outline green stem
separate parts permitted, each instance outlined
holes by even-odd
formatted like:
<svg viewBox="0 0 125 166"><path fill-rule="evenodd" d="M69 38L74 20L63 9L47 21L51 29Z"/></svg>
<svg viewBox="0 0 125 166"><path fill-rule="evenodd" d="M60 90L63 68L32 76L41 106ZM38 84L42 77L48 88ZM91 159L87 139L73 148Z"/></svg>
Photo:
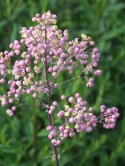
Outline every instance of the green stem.
<svg viewBox="0 0 125 166"><path fill-rule="evenodd" d="M34 153L34 162L37 163L37 138L36 125L36 115L34 113L33 118L33 139Z"/></svg>

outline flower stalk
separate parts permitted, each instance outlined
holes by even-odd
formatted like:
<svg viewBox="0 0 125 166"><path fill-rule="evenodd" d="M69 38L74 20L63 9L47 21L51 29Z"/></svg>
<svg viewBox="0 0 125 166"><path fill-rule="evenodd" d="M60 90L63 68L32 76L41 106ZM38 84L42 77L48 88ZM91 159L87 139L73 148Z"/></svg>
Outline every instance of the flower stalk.
<svg viewBox="0 0 125 166"><path fill-rule="evenodd" d="M45 81L45 85L49 90L47 94L48 100L48 111L49 113L49 109L51 105L51 88L49 84L48 75L47 61L46 58L46 50L45 48L44 62L43 60L44 68ZM58 158L57 147L56 146L52 144L55 156L55 158L56 166L59 166L59 162ZM53 115L48 113L49 118L49 122L50 126L52 126L54 129L53 119ZM45 45L46 43L46 25L45 27Z"/></svg>

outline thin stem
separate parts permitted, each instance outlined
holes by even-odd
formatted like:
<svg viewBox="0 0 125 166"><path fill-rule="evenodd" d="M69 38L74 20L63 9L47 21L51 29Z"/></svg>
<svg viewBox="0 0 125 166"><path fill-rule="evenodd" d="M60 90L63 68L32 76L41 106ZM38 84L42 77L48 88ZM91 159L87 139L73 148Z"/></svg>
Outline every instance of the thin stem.
<svg viewBox="0 0 125 166"><path fill-rule="evenodd" d="M67 80L63 82L58 84L59 85L63 84L72 80L77 78L81 78L81 77L80 75L84 72L80 73L79 75ZM82 78L86 78L87 77L82 77Z"/></svg>
<svg viewBox="0 0 125 166"><path fill-rule="evenodd" d="M36 115L34 113L33 118L33 139L34 153L34 160L36 164L37 162L37 138L36 125Z"/></svg>
<svg viewBox="0 0 125 166"><path fill-rule="evenodd" d="M32 106L27 104L21 103L19 104L22 105L30 107L41 108L40 106Z"/></svg>
<svg viewBox="0 0 125 166"><path fill-rule="evenodd" d="M46 57L46 53L45 53L44 58L43 65L44 63L44 70L45 78L46 86L49 90L49 93L47 94L48 100L48 107L52 106L51 105L51 95L50 91L51 93L51 88L49 84L48 75L47 61ZM57 147L53 145L53 147L55 155L56 166L59 166L59 163L57 151ZM54 129L53 118L52 114L48 114L49 116L49 122L51 126L53 126ZM47 44L46 41L46 25L45 28L45 44ZM46 52L47 50L44 51Z"/></svg>

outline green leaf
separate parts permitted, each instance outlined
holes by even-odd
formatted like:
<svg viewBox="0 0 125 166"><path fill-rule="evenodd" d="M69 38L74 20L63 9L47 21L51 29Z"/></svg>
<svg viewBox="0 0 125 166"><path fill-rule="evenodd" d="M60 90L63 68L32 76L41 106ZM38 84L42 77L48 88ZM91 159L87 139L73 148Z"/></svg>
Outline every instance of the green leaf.
<svg viewBox="0 0 125 166"><path fill-rule="evenodd" d="M2 20L0 23L0 27L2 27L6 25L7 24L7 20Z"/></svg>

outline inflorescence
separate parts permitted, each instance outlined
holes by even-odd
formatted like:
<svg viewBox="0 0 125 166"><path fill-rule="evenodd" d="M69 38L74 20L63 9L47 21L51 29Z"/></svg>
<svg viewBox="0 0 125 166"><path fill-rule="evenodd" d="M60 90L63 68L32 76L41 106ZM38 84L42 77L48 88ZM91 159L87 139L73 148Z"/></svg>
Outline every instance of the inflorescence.
<svg viewBox="0 0 125 166"><path fill-rule="evenodd" d="M119 116L118 109L115 107L107 109L105 105L103 105L100 107L101 113L99 117L96 117L93 113L93 107L87 107L87 101L83 101L83 100L79 93L75 93L75 98L71 96L68 100L68 103L66 102L64 94L63 96L62 94L61 99L65 101L64 108L65 109L61 110L57 107L57 103L58 102L54 101L52 106L50 106L49 114L51 114L55 111L58 110L57 117L63 120L64 124L58 127L53 128L52 126L48 126L47 129L50 133L48 137L53 140L51 142L56 146L61 144L60 138L62 140L69 136L72 137L76 136L75 135L75 132L83 132L81 131L91 132L93 129L93 127L96 127L98 122L101 123L103 123L103 127L107 129L114 129L117 119Z"/></svg>
<svg viewBox="0 0 125 166"><path fill-rule="evenodd" d="M60 84L55 83L56 79L60 73L60 72L65 71L69 73L73 78L62 82L64 83L73 79L78 78L85 78L87 82L86 86L94 87L94 79L88 76L89 73L93 74L97 76L101 75L102 71L97 68L100 55L94 41L92 41L90 37L83 34L81 36L81 41L78 37L71 41L68 41L68 30L61 31L56 24L57 15L53 14L49 11L41 16L37 13L35 17L31 18L33 22L37 22L39 24L34 27L33 26L28 29L24 26L20 32L22 34L22 38L20 41L16 40L9 45L11 51L5 51L4 53L0 52L0 83L3 84L8 83L9 89L6 95L0 96L1 103L3 107L8 104L12 104L15 100L19 102L19 105L23 105L20 101L20 96L27 94L32 95L32 97L40 100L43 108L48 108L48 114L52 115L55 110L58 110L57 117L64 120L64 124L63 124L57 128L56 126L48 126L47 129L50 133L48 137L51 139L54 146L60 145L61 143L60 139L64 139L69 136L74 137L76 131L81 132L85 130L88 132L90 132L94 129L92 128L97 126L97 122L103 123L103 127L109 129L115 127L116 121L119 116L118 109L114 107L113 108L105 109L105 105L100 106L101 112L100 117L96 117L93 113L93 107L87 108L87 101L83 100L79 93L76 93L75 98L71 96L68 100L68 104L67 104L65 95L61 96L61 99L65 101L64 109L60 110L57 106L57 102L55 100L51 106L44 103L40 98L40 94L43 93L49 94L53 88L57 88ZM13 115L18 106L12 106L12 108L5 111L11 116ZM77 67L81 68L81 72L78 76L73 76L74 72ZM42 81L42 74L48 77L48 81L46 79ZM47 66L44 65L46 61Z"/></svg>

